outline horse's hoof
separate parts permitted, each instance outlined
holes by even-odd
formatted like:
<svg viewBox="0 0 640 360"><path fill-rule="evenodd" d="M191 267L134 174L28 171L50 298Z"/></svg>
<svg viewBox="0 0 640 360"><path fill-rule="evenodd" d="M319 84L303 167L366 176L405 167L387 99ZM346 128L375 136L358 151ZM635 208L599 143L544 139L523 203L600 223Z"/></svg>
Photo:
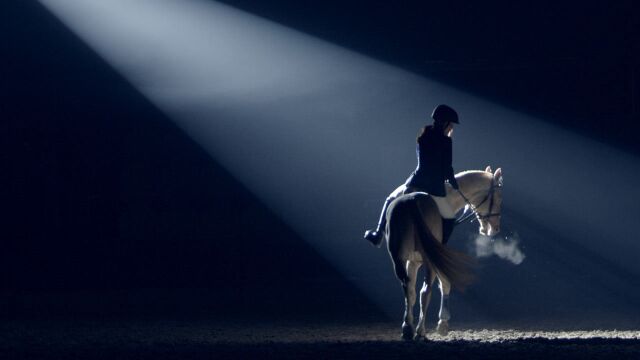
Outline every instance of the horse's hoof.
<svg viewBox="0 0 640 360"><path fill-rule="evenodd" d="M413 340L414 336L414 332L412 326L408 325L403 325L402 330L402 339L406 341L409 341Z"/></svg>
<svg viewBox="0 0 640 360"><path fill-rule="evenodd" d="M414 341L418 341L421 340L426 341L428 340L425 335L425 334L416 333L416 335L414 337Z"/></svg>
<svg viewBox="0 0 640 360"><path fill-rule="evenodd" d="M416 334L414 339L423 338L427 337L426 336L426 330L422 327L418 326L418 327L416 330Z"/></svg>
<svg viewBox="0 0 640 360"><path fill-rule="evenodd" d="M437 329L438 334L442 336L446 336L449 332L449 326L447 321L442 321L441 319L438 323L437 327L436 331Z"/></svg>

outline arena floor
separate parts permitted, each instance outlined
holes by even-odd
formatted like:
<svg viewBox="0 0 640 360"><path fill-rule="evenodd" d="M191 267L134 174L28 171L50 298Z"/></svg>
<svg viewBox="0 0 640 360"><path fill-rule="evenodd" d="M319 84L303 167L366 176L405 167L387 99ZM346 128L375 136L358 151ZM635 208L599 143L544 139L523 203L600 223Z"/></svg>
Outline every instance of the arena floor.
<svg viewBox="0 0 640 360"><path fill-rule="evenodd" d="M426 340L407 342L400 340L399 324L392 323L331 324L261 323L244 322L240 323L193 320L168 321L146 320L111 320L101 321L36 320L4 321L0 327L0 359L11 359L211 359L268 358L291 359L327 358L338 359L355 358L384 359L420 356L451 359L465 358L494 359L510 356L519 359L570 359L599 358L640 359L640 332L628 330L558 331L544 331L505 329L497 330L477 328L470 329L454 328L446 338L431 332Z"/></svg>

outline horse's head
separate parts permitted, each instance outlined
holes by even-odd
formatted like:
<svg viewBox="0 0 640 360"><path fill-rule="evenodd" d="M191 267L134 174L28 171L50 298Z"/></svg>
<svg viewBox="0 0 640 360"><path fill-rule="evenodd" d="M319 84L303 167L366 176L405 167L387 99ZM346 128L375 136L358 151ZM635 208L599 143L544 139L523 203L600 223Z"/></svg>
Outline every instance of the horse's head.
<svg viewBox="0 0 640 360"><path fill-rule="evenodd" d="M479 231L481 235L494 236L500 232L501 209L502 201L502 194L503 178L501 168L499 168L493 173L491 172L491 168L487 167L485 171L489 173L490 177L490 183L487 188L485 199L482 203L477 206L476 211L480 226Z"/></svg>

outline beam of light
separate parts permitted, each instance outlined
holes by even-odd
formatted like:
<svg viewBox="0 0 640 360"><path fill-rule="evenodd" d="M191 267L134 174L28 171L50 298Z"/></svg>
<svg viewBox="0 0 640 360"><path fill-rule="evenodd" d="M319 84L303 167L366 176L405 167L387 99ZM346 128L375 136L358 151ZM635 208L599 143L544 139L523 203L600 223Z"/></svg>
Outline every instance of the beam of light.
<svg viewBox="0 0 640 360"><path fill-rule="evenodd" d="M455 132L454 163L457 170L484 168L487 164L503 167L505 175L505 213L516 208L528 218L576 241L589 252L610 260L634 274L640 274L640 264L636 259L640 247L635 232L640 164L637 158L550 124L304 34L216 2L201 0L40 0L44 5L205 149L213 157L383 309L397 318L401 310L401 295L385 252L373 249L361 239L363 231L374 224L385 195L404 180L415 166L414 140L418 129L429 121L428 116L435 104L448 103L459 111L462 123ZM483 284L477 289L478 297L490 304L496 292L525 283ZM528 246L526 233L519 230L523 245ZM536 263L528 257L521 267Z"/></svg>

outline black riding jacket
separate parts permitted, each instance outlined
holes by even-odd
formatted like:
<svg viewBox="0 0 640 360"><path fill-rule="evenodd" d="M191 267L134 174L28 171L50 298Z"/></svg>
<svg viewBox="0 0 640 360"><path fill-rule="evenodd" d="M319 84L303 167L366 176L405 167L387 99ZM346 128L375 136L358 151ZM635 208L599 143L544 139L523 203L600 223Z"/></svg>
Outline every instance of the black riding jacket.
<svg viewBox="0 0 640 360"><path fill-rule="evenodd" d="M417 150L418 166L406 182L406 186L414 187L433 195L442 197L446 196L444 183L447 179L457 189L457 185L452 166L452 140L443 134L441 130L434 129L433 125L428 125L424 130L417 140Z"/></svg>

